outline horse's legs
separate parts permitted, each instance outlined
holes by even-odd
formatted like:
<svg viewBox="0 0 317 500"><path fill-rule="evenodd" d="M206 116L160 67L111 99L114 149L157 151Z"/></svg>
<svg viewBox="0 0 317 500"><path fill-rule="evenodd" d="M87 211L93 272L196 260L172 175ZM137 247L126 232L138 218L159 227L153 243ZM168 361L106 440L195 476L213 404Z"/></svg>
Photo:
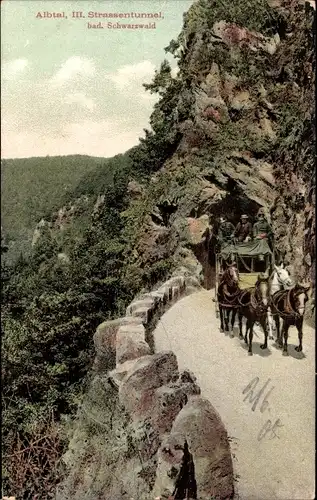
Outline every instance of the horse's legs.
<svg viewBox="0 0 317 500"><path fill-rule="evenodd" d="M241 339L243 338L242 327L242 320L243 316L241 310L239 310L238 313L239 329L239 338Z"/></svg>
<svg viewBox="0 0 317 500"><path fill-rule="evenodd" d="M249 324L249 320L250 319L246 318L246 328L245 332L244 341L247 345L248 344L248 340L247 337L250 325Z"/></svg>
<svg viewBox="0 0 317 500"><path fill-rule="evenodd" d="M273 316L272 316L270 307L269 306L267 313L268 331L269 335L269 339L273 339Z"/></svg>
<svg viewBox="0 0 317 500"><path fill-rule="evenodd" d="M227 307L226 306L224 313L225 328L225 332L229 332L229 321L230 309Z"/></svg>
<svg viewBox="0 0 317 500"><path fill-rule="evenodd" d="M289 326L286 320L284 320L283 325L282 333L284 338L283 351L283 355L288 355L288 345L287 347L288 334Z"/></svg>
<svg viewBox="0 0 317 500"><path fill-rule="evenodd" d="M298 347L295 347L295 349L297 352L301 352L302 350L302 340L303 334L302 330L303 324L303 319L302 317L297 321L296 326L298 331L299 345Z"/></svg>
<svg viewBox="0 0 317 500"><path fill-rule="evenodd" d="M248 320L249 326L249 344L248 355L252 355L253 354L252 350L253 332L254 321L252 320Z"/></svg>
<svg viewBox="0 0 317 500"><path fill-rule="evenodd" d="M220 304L219 305L219 310L220 326L220 330L222 333L223 329L223 310ZM218 301L219 303L219 298Z"/></svg>
<svg viewBox="0 0 317 500"><path fill-rule="evenodd" d="M230 335L233 339L234 336L233 331L236 315L236 310L234 307L231 311L231 331L230 329L231 333Z"/></svg>
<svg viewBox="0 0 317 500"><path fill-rule="evenodd" d="M278 315L276 314L274 318L275 323L276 327L277 336L276 341L277 346L281 348L283 347L283 337L282 339L283 334L281 334L280 325L280 320ZM282 329L283 331L283 326Z"/></svg>
<svg viewBox="0 0 317 500"><path fill-rule="evenodd" d="M224 332L224 320L223 315L224 317L224 311L222 307L220 306L219 306L220 322L220 332Z"/></svg>
<svg viewBox="0 0 317 500"><path fill-rule="evenodd" d="M265 316L261 318L260 323L264 332L264 344L261 344L260 347L262 349L266 349L267 347L268 330L267 329L267 316Z"/></svg>

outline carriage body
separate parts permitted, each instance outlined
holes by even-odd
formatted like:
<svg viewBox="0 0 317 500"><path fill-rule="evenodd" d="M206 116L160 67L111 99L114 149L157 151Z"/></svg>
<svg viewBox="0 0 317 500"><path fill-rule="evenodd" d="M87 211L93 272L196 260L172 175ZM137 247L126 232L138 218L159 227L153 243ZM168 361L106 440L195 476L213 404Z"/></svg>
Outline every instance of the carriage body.
<svg viewBox="0 0 317 500"><path fill-rule="evenodd" d="M259 274L267 272L267 273L271 274L274 264L274 254L269 245L266 239L261 239L249 242L239 243L233 243L225 244L216 255L216 273L215 294L216 316L218 319L219 315L219 307L217 299L217 291L226 262L236 262L239 273L239 288L242 290L247 288L254 287Z"/></svg>

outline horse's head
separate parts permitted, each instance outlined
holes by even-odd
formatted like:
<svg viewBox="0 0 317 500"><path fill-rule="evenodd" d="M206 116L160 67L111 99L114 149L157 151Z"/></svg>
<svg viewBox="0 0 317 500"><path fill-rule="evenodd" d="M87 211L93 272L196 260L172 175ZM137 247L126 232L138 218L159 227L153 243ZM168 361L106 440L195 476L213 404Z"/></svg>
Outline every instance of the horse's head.
<svg viewBox="0 0 317 500"><path fill-rule="evenodd" d="M232 263L226 263L226 269L224 273L224 277L228 282L228 284L238 284L239 279L239 275L237 265L235 262L230 262Z"/></svg>
<svg viewBox="0 0 317 500"><path fill-rule="evenodd" d="M274 265L273 279L274 281L274 276L276 276L278 283L284 288L290 288L293 284L293 282L287 269L284 268L284 264L283 263L279 265Z"/></svg>
<svg viewBox="0 0 317 500"><path fill-rule="evenodd" d="M234 261L229 267L230 271L230 275L232 279L235 283L238 283L239 279L239 274L237 265Z"/></svg>
<svg viewBox="0 0 317 500"><path fill-rule="evenodd" d="M268 304L269 299L270 295L270 288L269 275L265 273L266 274L260 273L262 274L258 275L257 281L255 286L256 286L257 293L260 299L264 306L267 306Z"/></svg>
<svg viewBox="0 0 317 500"><path fill-rule="evenodd" d="M299 316L303 316L305 312L306 303L308 300L308 292L310 288L310 286L305 286L300 284L296 284L293 290L293 298L295 307L294 308L296 312L297 312Z"/></svg>

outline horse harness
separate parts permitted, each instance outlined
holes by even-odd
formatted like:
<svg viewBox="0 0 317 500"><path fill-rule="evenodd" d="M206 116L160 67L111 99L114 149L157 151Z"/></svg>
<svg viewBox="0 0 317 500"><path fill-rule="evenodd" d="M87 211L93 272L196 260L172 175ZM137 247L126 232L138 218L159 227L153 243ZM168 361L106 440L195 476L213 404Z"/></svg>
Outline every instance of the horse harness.
<svg viewBox="0 0 317 500"><path fill-rule="evenodd" d="M292 288L288 290L281 290L276 292L271 298L271 304L270 304L274 309L276 312L272 311L272 314L275 315L277 314L284 318L295 318L300 316L298 312L292 307L291 300L291 295L294 290L294 288ZM284 295L285 297L285 302L286 310L284 311L280 311L276 304L283 298Z"/></svg>
<svg viewBox="0 0 317 500"><path fill-rule="evenodd" d="M236 308L240 306L236 303L241 290L238 288L236 292L231 293L227 292L224 290L224 297L226 301L227 302L221 302L218 304L225 308Z"/></svg>
<svg viewBox="0 0 317 500"><path fill-rule="evenodd" d="M263 314L267 312L267 310L268 306L264 305L261 300L257 296L257 287L249 287L241 292L239 298L238 296L238 300L239 304L238 307L247 307L250 305L256 312L261 313ZM246 303L242 303L243 298L248 294L249 292L250 294L250 301Z"/></svg>
<svg viewBox="0 0 317 500"><path fill-rule="evenodd" d="M242 291L237 285L237 291L230 294L224 290L224 297L226 300L226 302L219 302L219 305L224 308L240 308L241 306L246 307L251 305L254 310L259 313L266 314L267 308L257 296L257 287L250 287ZM241 302L243 298L247 293L250 293L250 302L244 304ZM223 287L227 283L222 282Z"/></svg>
<svg viewBox="0 0 317 500"><path fill-rule="evenodd" d="M232 293L229 292L224 289L225 285L229 286L231 285L224 282L223 281L220 285L224 286L223 287L223 298L227 301L225 302L219 302L219 305L224 308L236 308L240 306L236 304L236 301L241 291L238 286L236 291Z"/></svg>

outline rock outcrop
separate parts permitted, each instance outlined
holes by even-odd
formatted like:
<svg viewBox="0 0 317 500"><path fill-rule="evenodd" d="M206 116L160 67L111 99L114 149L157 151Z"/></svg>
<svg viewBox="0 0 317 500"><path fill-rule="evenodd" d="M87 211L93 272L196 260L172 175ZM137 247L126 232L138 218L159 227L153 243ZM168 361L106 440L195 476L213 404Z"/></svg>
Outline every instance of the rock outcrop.
<svg viewBox="0 0 317 500"><path fill-rule="evenodd" d="M187 405L179 412L174 422L170 434L163 440L158 453L158 466L153 494L173 495L175 485L173 479L173 471L180 471L183 464L183 457L184 443L187 443L194 463L198 497L202 500L207 500L211 498L228 499L232 498L234 492L232 478L233 474L230 450L227 433L219 416L208 400L196 396L191 398Z"/></svg>
<svg viewBox="0 0 317 500"><path fill-rule="evenodd" d="M170 128L165 141L168 146L171 134L178 138L173 151L150 181L149 190L155 192L163 190L165 199L175 200L175 210L166 226L173 229L166 237L167 246L173 233L180 229L180 238L195 243L200 237L201 217L209 217L211 230L215 227L220 215L224 215L235 224L245 211L254 223L258 209L263 206L268 220L274 226L276 258L291 264L294 277L298 281L309 280L315 291L315 234L314 217L315 205L314 148L315 136L313 125L315 117L314 104L314 12L308 1L288 0L272 2L255 2L254 13L250 14L241 0L232 4L199 0L192 5L186 15L183 29L177 40L171 42L169 50L178 59L179 73L166 89L158 106L163 121L166 106L165 99L172 103L165 123ZM200 258L206 276L210 271L205 263L206 256L199 248ZM174 87L178 95L170 99ZM153 112L152 121L156 120L158 111ZM213 241L208 252L213 253Z"/></svg>
<svg viewBox="0 0 317 500"><path fill-rule="evenodd" d="M187 229L189 233L189 243L193 246L204 243L208 239L210 230L209 221L208 215L204 215L197 219L195 218L187 218L186 221L187 225Z"/></svg>
<svg viewBox="0 0 317 500"><path fill-rule="evenodd" d="M231 453L227 434L219 416L210 403L200 397L200 389L193 374L186 370L180 373L174 352L156 352L151 333L156 323L167 308L185 295L201 288L200 272L201 266L192 254L189 268L185 257L183 264L172 277L155 290L137 297L127 308L125 317L103 323L98 327L94 336L96 355L92 379L79 411L73 435L63 460L68 470L67 477L58 489L57 499L61 500L87 498L91 500L102 497L108 500L131 498L146 500L157 497L166 498L178 487L179 474L189 452L192 457L195 469L195 482L199 499L204 500L212 496L223 500L232 498L234 487ZM191 250L187 249L186 257Z"/></svg>

